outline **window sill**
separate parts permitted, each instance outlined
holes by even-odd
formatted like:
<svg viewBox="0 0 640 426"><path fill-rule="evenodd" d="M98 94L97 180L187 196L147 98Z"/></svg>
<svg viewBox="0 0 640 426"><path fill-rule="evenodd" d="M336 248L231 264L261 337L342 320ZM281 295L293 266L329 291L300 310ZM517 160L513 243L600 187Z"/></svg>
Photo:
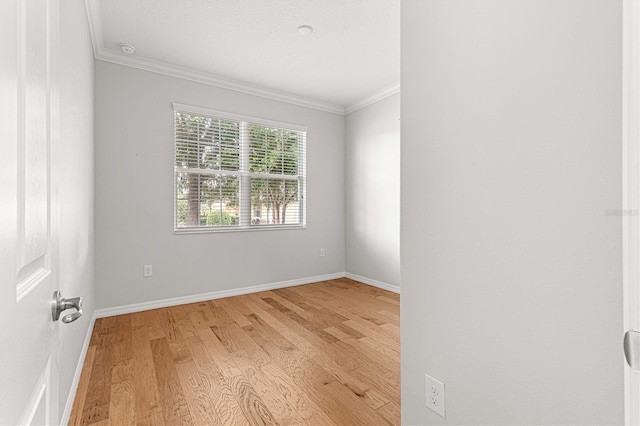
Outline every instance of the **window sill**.
<svg viewBox="0 0 640 426"><path fill-rule="evenodd" d="M264 231L289 230L301 230L306 229L306 225L290 225L286 226L274 225L253 225L255 226L243 227L231 227L211 228L207 227L191 228L182 228L174 229L174 235L203 234L209 233L250 232Z"/></svg>

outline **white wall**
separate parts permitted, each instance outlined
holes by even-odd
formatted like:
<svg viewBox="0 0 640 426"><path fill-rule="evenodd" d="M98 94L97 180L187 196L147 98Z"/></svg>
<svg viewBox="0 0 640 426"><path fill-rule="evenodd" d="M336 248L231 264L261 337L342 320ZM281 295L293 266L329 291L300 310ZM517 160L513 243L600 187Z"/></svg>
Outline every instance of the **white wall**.
<svg viewBox="0 0 640 426"><path fill-rule="evenodd" d="M60 134L59 143L54 145L52 150L53 176L53 190L59 194L60 200L59 223L60 236L59 247L59 284L63 297L83 296L83 316L72 324L60 324L59 371L59 415L63 415L67 400L80 358L81 351L94 311L94 163L93 148L94 132L93 109L93 68L94 62L87 18L82 0L60 0L60 59L58 66L60 85Z"/></svg>
<svg viewBox="0 0 640 426"><path fill-rule="evenodd" d="M96 298L99 309L171 298L340 273L344 270L344 118L340 116L105 62L96 61ZM307 228L303 230L236 232L181 235L173 235L173 117L172 102L176 102L223 111L307 126ZM142 278L143 264L153 264L153 278ZM320 259L319 248L325 248L326 257Z"/></svg>
<svg viewBox="0 0 640 426"><path fill-rule="evenodd" d="M345 238L346 244L346 272L366 281L380 283L399 291L400 278L400 95L396 94L351 113L346 116L345 184L346 198Z"/></svg>
<svg viewBox="0 0 640 426"><path fill-rule="evenodd" d="M402 2L402 199L401 204L402 298L402 420L404 424L618 424L623 422L621 232L620 217L605 212L621 208L621 0L407 0ZM446 420L425 408L424 372L446 383Z"/></svg>

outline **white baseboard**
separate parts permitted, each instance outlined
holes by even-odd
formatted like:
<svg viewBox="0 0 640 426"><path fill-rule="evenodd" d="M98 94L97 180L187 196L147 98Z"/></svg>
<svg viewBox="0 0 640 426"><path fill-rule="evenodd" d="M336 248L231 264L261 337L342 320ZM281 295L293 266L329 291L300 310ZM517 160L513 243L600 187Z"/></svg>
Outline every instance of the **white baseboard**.
<svg viewBox="0 0 640 426"><path fill-rule="evenodd" d="M353 280L361 282L365 284L380 288L394 293L400 294L400 288L398 285L394 285L372 279L358 275L346 272L345 277Z"/></svg>
<svg viewBox="0 0 640 426"><path fill-rule="evenodd" d="M91 338L95 323L96 317L95 312L91 319L90 324L87 330L84 341L76 368L73 380L71 385L70 390L60 424L65 425L69 424L70 417L78 387L84 363L88 350Z"/></svg>
<svg viewBox="0 0 640 426"><path fill-rule="evenodd" d="M95 318L101 318L160 308L204 301L254 293L287 287L312 283L322 281L336 279L345 277L345 272L304 278L254 286L219 291L159 300L96 310L95 314Z"/></svg>

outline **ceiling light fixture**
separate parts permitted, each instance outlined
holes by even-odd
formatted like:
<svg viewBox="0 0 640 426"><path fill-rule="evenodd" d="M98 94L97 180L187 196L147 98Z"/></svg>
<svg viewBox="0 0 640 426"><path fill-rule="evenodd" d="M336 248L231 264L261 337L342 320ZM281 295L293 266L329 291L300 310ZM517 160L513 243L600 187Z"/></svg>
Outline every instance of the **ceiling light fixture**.
<svg viewBox="0 0 640 426"><path fill-rule="evenodd" d="M302 25L297 28L298 33L303 36L306 36L312 33L313 33L314 30L312 26L308 25Z"/></svg>
<svg viewBox="0 0 640 426"><path fill-rule="evenodd" d="M136 49L132 46L128 44L120 44L120 46L119 46L122 51L127 54L132 54L134 53Z"/></svg>

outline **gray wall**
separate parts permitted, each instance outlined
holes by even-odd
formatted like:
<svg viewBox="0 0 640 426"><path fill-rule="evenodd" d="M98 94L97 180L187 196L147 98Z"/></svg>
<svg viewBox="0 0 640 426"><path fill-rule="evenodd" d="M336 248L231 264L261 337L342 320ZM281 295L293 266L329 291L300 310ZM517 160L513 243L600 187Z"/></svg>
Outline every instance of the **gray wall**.
<svg viewBox="0 0 640 426"><path fill-rule="evenodd" d="M346 120L345 182L346 200L346 226L345 230L346 252L346 272L361 277L399 288L400 280L400 95L396 94L347 115Z"/></svg>
<svg viewBox="0 0 640 426"><path fill-rule="evenodd" d="M621 209L621 9L620 0L406 0L402 2L402 199L401 204L402 298L402 420L404 424L614 424L623 422L622 298L620 217L606 215L606 210ZM428 372L445 383L447 416L445 420L425 408L424 372Z"/></svg>
<svg viewBox="0 0 640 426"><path fill-rule="evenodd" d="M73 323L60 326L60 339L58 366L59 370L59 413L62 417L80 356L81 351L94 311L94 141L93 95L94 59L83 0L60 0L60 58L58 71L60 80L60 141L52 149L53 177L53 190L59 194L60 199L59 224L59 275L58 280L63 297L83 296L83 317Z"/></svg>
<svg viewBox="0 0 640 426"><path fill-rule="evenodd" d="M96 298L99 308L104 308L265 284L344 272L344 117L336 115L109 63L96 61ZM307 228L303 230L237 232L173 235L173 119L172 102L176 102L223 111L307 126ZM153 264L153 278L142 278L143 264ZM325 249L326 257L319 257L320 247Z"/></svg>

